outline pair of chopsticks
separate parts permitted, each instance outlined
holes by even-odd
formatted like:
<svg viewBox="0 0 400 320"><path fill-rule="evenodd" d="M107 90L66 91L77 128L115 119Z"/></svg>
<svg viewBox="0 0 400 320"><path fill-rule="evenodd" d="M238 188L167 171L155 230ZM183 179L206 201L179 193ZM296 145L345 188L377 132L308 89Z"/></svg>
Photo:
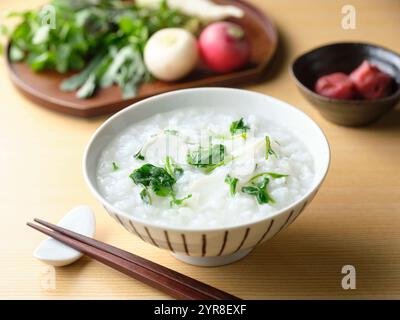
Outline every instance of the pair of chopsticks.
<svg viewBox="0 0 400 320"><path fill-rule="evenodd" d="M177 299L198 300L241 300L237 297L170 269L146 259L102 242L93 239L39 219L34 219L39 225L28 222L27 225L63 243L72 248L77 250L98 261L127 275L159 290Z"/></svg>

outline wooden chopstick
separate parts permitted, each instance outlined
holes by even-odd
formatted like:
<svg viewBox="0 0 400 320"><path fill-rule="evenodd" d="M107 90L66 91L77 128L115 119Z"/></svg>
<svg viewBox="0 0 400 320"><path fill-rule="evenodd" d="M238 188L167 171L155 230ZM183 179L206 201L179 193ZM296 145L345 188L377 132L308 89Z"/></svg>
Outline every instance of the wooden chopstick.
<svg viewBox="0 0 400 320"><path fill-rule="evenodd" d="M209 299L209 297L192 290L188 290L188 288L179 284L177 284L172 281L168 283L165 278L145 268L141 267L126 260L115 256L111 254L78 241L55 231L51 231L40 226L28 223L29 226L58 240L73 248L82 252L96 260L113 268L125 274L160 290L178 299Z"/></svg>
<svg viewBox="0 0 400 320"><path fill-rule="evenodd" d="M216 288L194 279L168 268L141 257L115 247L85 236L66 229L42 220L40 219L34 219L34 221L70 237L92 246L139 265L152 271L160 274L200 292L213 297L213 299L232 300L240 299L237 297L229 294Z"/></svg>
<svg viewBox="0 0 400 320"><path fill-rule="evenodd" d="M52 231L32 223L28 223L29 226L58 240L117 270L160 290L178 299L224 300L239 300L239 298L170 269L143 258L117 248L104 243L63 228L39 219L35 219L35 221L55 231Z"/></svg>

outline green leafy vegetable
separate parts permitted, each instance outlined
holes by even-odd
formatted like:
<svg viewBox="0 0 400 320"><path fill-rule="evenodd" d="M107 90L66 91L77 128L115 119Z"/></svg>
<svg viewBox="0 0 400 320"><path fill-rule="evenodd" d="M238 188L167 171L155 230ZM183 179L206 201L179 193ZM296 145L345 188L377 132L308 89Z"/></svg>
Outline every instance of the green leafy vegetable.
<svg viewBox="0 0 400 320"><path fill-rule="evenodd" d="M233 156L228 156L230 157L227 157L222 161L213 165L209 166L205 168L205 172L209 173L216 169L217 168L221 166L225 165L229 163L235 159Z"/></svg>
<svg viewBox="0 0 400 320"><path fill-rule="evenodd" d="M267 187L270 181L268 177L264 177L261 183L254 183L254 182L250 185L242 187L242 192L256 197L258 203L261 204L275 203L275 201L269 194L267 190Z"/></svg>
<svg viewBox="0 0 400 320"><path fill-rule="evenodd" d="M91 74L86 80L82 87L77 91L76 95L77 97L83 99L92 96L96 88L96 78L94 74Z"/></svg>
<svg viewBox="0 0 400 320"><path fill-rule="evenodd" d="M145 160L145 157L141 154L142 148L134 155L134 159L135 158L139 160L143 160L141 161Z"/></svg>
<svg viewBox="0 0 400 320"><path fill-rule="evenodd" d="M176 179L177 179L183 175L184 171L181 167L176 164L172 158L173 157L167 156L165 160L165 169L168 173L168 174Z"/></svg>
<svg viewBox="0 0 400 320"><path fill-rule="evenodd" d="M230 127L230 131L231 135L241 134L244 139L246 139L247 135L247 131L251 129L250 128L248 125L246 125L243 118L241 118L237 121L232 122L232 123Z"/></svg>
<svg viewBox="0 0 400 320"><path fill-rule="evenodd" d="M191 197L191 194L182 199L177 199L173 187L176 183L176 179L168 173L166 169L149 164L146 164L141 167L133 171L133 173L129 176L133 181L136 185L140 185L144 188L141 192L141 197L144 202L151 204L151 198L149 192L150 189L153 192L158 196L163 197L171 197L170 205L181 205L183 201Z"/></svg>
<svg viewBox="0 0 400 320"><path fill-rule="evenodd" d="M150 195L147 189L145 188L140 192L140 196L144 203L145 201L145 203L150 205L152 204L152 200Z"/></svg>
<svg viewBox="0 0 400 320"><path fill-rule="evenodd" d="M66 91L73 91L79 88L84 85L88 78L93 74L95 74L98 69L105 58L107 56L104 54L99 54L91 60L91 61L85 69L77 75L73 76L66 80L61 83L61 90Z"/></svg>
<svg viewBox="0 0 400 320"><path fill-rule="evenodd" d="M183 198L180 199L176 199L174 196L170 202L171 207L173 205L182 205L184 201L192 197L192 194L189 194L189 195Z"/></svg>
<svg viewBox="0 0 400 320"><path fill-rule="evenodd" d="M119 166L114 162L112 163L113 169L113 171L117 171L119 168Z"/></svg>
<svg viewBox="0 0 400 320"><path fill-rule="evenodd" d="M146 68L143 61L141 54L135 45L128 45L118 50L112 56L112 61L108 68L98 81L101 88L107 88L114 84L117 84L121 87L123 98L127 99L135 97L138 85L147 77L148 77Z"/></svg>
<svg viewBox="0 0 400 320"><path fill-rule="evenodd" d="M224 181L229 185L230 189L230 193L233 197L236 193L236 187L238 182L238 178L232 177L229 175L227 175Z"/></svg>
<svg viewBox="0 0 400 320"><path fill-rule="evenodd" d="M146 188L150 188L156 195L163 197L170 196L173 192L173 186L176 181L172 176L171 177L165 169L155 166L151 164L146 164L141 167L133 171L130 177L136 185L141 185Z"/></svg>
<svg viewBox="0 0 400 320"><path fill-rule="evenodd" d="M8 17L18 17L21 21L10 34L11 47L10 52L11 61L24 61L35 71L54 70L60 73L75 71L80 72L61 83L61 90L69 91L77 90L77 98L90 98L98 88L106 88L114 84L118 85L121 89L123 98L127 99L135 96L139 85L150 80L151 76L145 66L143 59L143 50L150 36L159 30L168 27L194 27L193 18L182 14L168 7L164 0L159 8L151 9L138 7L134 1L110 0L51 0L50 4L53 11L49 13L46 8L18 13L11 13ZM53 27L50 20L54 21L55 27Z"/></svg>
<svg viewBox="0 0 400 320"><path fill-rule="evenodd" d="M264 173L260 173L252 177L249 181L250 182L254 181L259 178L267 175L273 178L274 179L282 178L284 177L288 177L288 175L287 174L283 174L271 172L262 172Z"/></svg>
<svg viewBox="0 0 400 320"><path fill-rule="evenodd" d="M267 187L270 181L268 176L274 179L283 178L289 175L285 174L270 172L262 172L252 177L248 182L251 184L242 188L242 192L255 196L259 204L268 203L275 203L275 200L269 195L267 191ZM264 179L259 183L254 182L259 179L262 178Z"/></svg>
<svg viewBox="0 0 400 320"><path fill-rule="evenodd" d="M271 144L271 142L269 136L266 136L265 138L266 148L266 152L265 159L268 160L269 156L270 155L274 155L276 158L277 156L276 152L272 149Z"/></svg>
<svg viewBox="0 0 400 320"><path fill-rule="evenodd" d="M225 146L221 144L216 144L214 145L210 143L207 148L202 148L204 147L199 146L199 148L193 152L187 155L187 160L188 164L196 167L203 168L213 167L219 164L224 161L225 155Z"/></svg>
<svg viewBox="0 0 400 320"><path fill-rule="evenodd" d="M10 57L11 61L16 62L18 62L24 59L25 54L24 53L21 49L16 46L12 45L11 44L9 55L10 53Z"/></svg>

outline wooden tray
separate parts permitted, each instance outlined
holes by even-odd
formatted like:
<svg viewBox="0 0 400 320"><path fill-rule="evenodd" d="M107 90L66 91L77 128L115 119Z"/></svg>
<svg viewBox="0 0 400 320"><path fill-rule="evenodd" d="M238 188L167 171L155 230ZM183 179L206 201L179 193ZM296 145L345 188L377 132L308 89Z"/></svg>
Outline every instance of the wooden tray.
<svg viewBox="0 0 400 320"><path fill-rule="evenodd" d="M115 86L96 92L94 97L87 99L79 99L75 97L75 92L62 92L59 88L60 83L72 74L61 74L48 71L37 73L33 72L25 63L11 63L7 53L7 64L10 71L11 79L18 89L31 100L44 107L68 114L83 117L92 117L116 112L133 103L147 97L173 90L196 87L209 86L228 86L256 80L262 76L276 49L278 39L277 32L272 22L261 12L256 8L243 0L214 0L221 4L233 4L243 9L245 13L244 18L230 20L241 25L245 30L251 44L252 52L250 62L247 67L239 71L227 74L219 75L213 73L201 65L189 76L179 82L169 83L158 81L142 85L136 97L128 100L123 100L119 88Z"/></svg>

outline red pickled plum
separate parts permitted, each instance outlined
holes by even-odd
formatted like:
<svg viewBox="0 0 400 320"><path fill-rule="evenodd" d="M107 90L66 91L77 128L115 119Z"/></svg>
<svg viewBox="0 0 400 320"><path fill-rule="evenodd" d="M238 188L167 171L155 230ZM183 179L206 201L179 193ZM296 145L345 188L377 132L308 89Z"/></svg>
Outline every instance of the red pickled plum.
<svg viewBox="0 0 400 320"><path fill-rule="evenodd" d="M350 78L358 92L363 98L368 99L373 99L382 98L388 95L391 87L392 78L388 75L381 71L378 67L374 65L369 63L368 61L364 61L361 65L350 74Z"/></svg>
<svg viewBox="0 0 400 320"><path fill-rule="evenodd" d="M354 98L356 94L354 86L352 82L349 77L343 73L338 72L334 73L324 76L320 77L317 81L315 85L315 91L319 94L326 97L330 98L339 99L350 99Z"/></svg>

